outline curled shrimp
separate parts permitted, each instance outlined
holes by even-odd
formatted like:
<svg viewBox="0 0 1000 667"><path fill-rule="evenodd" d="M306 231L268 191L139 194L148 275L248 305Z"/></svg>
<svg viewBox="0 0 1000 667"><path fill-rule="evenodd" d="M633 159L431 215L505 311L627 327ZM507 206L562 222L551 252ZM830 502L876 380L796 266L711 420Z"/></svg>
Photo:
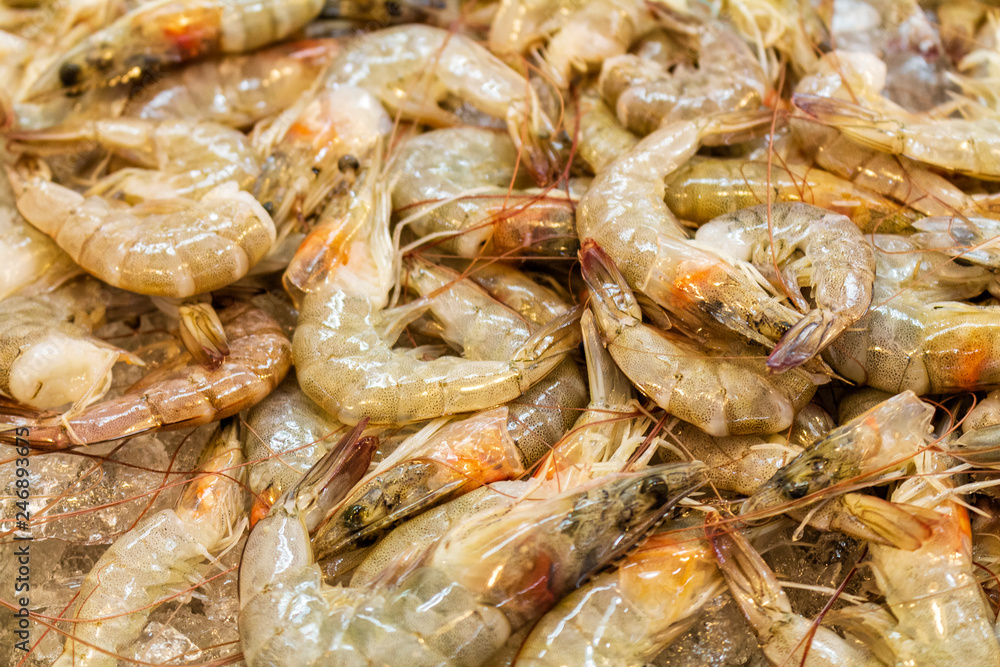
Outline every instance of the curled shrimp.
<svg viewBox="0 0 1000 667"><path fill-rule="evenodd" d="M536 624L518 652L514 667L543 667L547 665L618 665L622 667L643 665L689 626L695 614L721 591L723 583L708 543L675 521L663 526L629 553L616 571L600 575L566 597Z"/></svg>
<svg viewBox="0 0 1000 667"><path fill-rule="evenodd" d="M31 429L29 445L44 449L59 449L108 441L154 431L179 429L212 422L235 414L259 402L280 384L291 366L290 344L280 326L263 311L243 305L235 305L218 315L226 328L230 352L218 370L208 371L189 357L179 359L180 368L165 367L150 373L120 397L100 402L70 416L20 420ZM14 431L4 431L0 436L3 442L14 442Z"/></svg>
<svg viewBox="0 0 1000 667"><path fill-rule="evenodd" d="M575 325L578 310L564 314L519 343L508 336L509 328L520 318L494 301L497 320L479 315L480 305L489 303L489 296L479 292L470 303L450 289L429 302L436 315L452 323L467 358L443 357L426 362L403 350L392 350L390 337L376 329L378 314L387 303L392 280L392 253L388 230L388 201L384 193L368 192L373 201L352 237L336 243L348 255L324 266L325 282L305 296L294 338L294 355L300 383L306 394L343 423L352 424L367 416L376 424L403 423L492 407L516 398L551 371L578 341ZM425 276L434 290L443 286L426 267L414 276ZM512 349L513 353L501 360L496 356ZM478 358L471 356L473 346L482 352ZM500 328L488 322L505 322Z"/></svg>
<svg viewBox="0 0 1000 667"><path fill-rule="evenodd" d="M104 28L89 36L64 53L33 82L27 93L28 99L39 99L62 92L72 96L96 87L127 85L141 82L164 67L214 55L251 51L289 36L316 16L323 7L320 0L295 0L291 2L220 2L216 0L157 0L139 6Z"/></svg>
<svg viewBox="0 0 1000 667"><path fill-rule="evenodd" d="M795 412L809 402L816 388L806 375L797 369L778 375L769 374L763 361L751 351L736 356L718 358L707 356L692 343L675 334L658 330L642 322L642 312L630 288L607 254L591 241L586 241L581 252L582 271L592 298L591 307L609 351L617 364L639 389L669 413L715 436L778 432L790 426Z"/></svg>
<svg viewBox="0 0 1000 667"><path fill-rule="evenodd" d="M484 128L465 127L438 130L417 135L398 148L387 179L394 184L392 191L393 207L409 220L408 227L420 237L450 235L436 244L444 251L471 258L486 253L501 255L506 251L515 251L519 254L572 256L576 251L577 236L574 221L573 201L561 190L530 188L525 172L516 173L518 161L516 146L508 136ZM511 241L522 236L520 245ZM461 197L471 191L473 196Z"/></svg>
<svg viewBox="0 0 1000 667"><path fill-rule="evenodd" d="M241 641L250 667L266 664L319 665L346 654L373 662L482 665L516 632L532 622L606 563L630 549L679 499L703 483L700 463L651 468L637 474L608 476L588 487L535 503L521 505L450 532L411 569L390 585L379 583L363 589L324 587L309 550L307 503L291 491L251 533L241 566ZM286 615L289 603L303 594L314 600L305 614ZM293 655L286 649L290 641L297 648ZM267 526L259 541L253 534Z"/></svg>
<svg viewBox="0 0 1000 667"><path fill-rule="evenodd" d="M110 284L134 292L156 296L185 297L225 287L242 277L263 257L275 240L275 229L269 215L250 194L239 190L235 182L221 183L197 200L182 198L154 199L132 206L122 206L100 197L86 197L37 174L13 177L19 210L29 222L50 236L83 269Z"/></svg>
<svg viewBox="0 0 1000 667"><path fill-rule="evenodd" d="M237 541L243 529L243 511L245 496L242 487L244 458L240 446L237 420L228 420L220 425L204 449L194 478L185 489L173 509L167 509L145 519L115 541L96 563L83 582L71 614L73 630L54 666L112 667L118 664L115 654L137 638L158 601L173 593L186 589L202 564Z"/></svg>
<svg viewBox="0 0 1000 667"><path fill-rule="evenodd" d="M505 120L512 140L525 152L525 163L537 182L544 183L559 171L559 159L550 142L555 129L538 105L535 92L526 80L468 37L430 26L415 24L386 29L366 35L344 49L327 70L326 86L349 85L363 87L377 96L389 109L419 121L439 126L457 124L457 116L441 106L449 98L456 98L488 116Z"/></svg>
<svg viewBox="0 0 1000 667"><path fill-rule="evenodd" d="M821 352L838 336L866 313L872 300L875 269L874 253L856 226L845 216L803 203L780 203L772 206L762 205L721 216L700 227L694 237L697 241L722 250L765 271L792 261L783 271L785 281L797 292L799 283L808 281L816 306L786 332L774 347L767 361L768 368L778 372L801 365ZM806 305L799 292L796 301Z"/></svg>
<svg viewBox="0 0 1000 667"><path fill-rule="evenodd" d="M699 25L685 25L673 19L671 24L694 34L698 41L699 59L697 69L679 65L670 73L657 63L631 54L615 56L604 60L598 86L605 101L616 110L617 116L624 126L644 136L664 125L677 121L698 119L721 113L756 110L760 107L767 91L767 83L763 71L749 48L734 31L721 22L710 22Z"/></svg>
<svg viewBox="0 0 1000 667"><path fill-rule="evenodd" d="M236 128L245 128L286 108L290 99L296 98L308 89L340 48L338 40L320 39L290 42L245 55L227 57L191 65L161 78L130 97L124 111L124 116L153 121L176 120L195 120L213 122Z"/></svg>
<svg viewBox="0 0 1000 667"><path fill-rule="evenodd" d="M581 240L593 239L610 257L633 289L645 294L695 330L707 325L727 331L731 330L769 347L801 318L790 309L778 303L761 283L763 279L752 277L749 272L706 248L692 244L664 202L665 190L664 179L694 155L704 137L731 127L718 120L698 120L673 123L653 133L601 171L594 180L581 200L577 212L577 227ZM748 122L755 124L764 118L755 116Z"/></svg>

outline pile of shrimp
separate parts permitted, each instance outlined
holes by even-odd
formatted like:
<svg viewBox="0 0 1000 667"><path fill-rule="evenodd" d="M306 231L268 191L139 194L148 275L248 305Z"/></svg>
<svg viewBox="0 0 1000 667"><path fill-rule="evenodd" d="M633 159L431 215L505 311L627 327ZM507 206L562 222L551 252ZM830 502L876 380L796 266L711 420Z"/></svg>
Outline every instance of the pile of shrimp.
<svg viewBox="0 0 1000 667"><path fill-rule="evenodd" d="M1000 665L1000 10L986 2L914 0L525 0L352 2L348 0L1 0L0 5L0 518L0 662L13 665L482 666Z"/></svg>

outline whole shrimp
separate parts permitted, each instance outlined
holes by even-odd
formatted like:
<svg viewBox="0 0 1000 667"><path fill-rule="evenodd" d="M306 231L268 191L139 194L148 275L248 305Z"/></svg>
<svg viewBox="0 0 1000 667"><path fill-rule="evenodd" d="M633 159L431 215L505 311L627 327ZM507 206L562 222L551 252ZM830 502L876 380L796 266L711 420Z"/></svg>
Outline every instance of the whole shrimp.
<svg viewBox="0 0 1000 667"><path fill-rule="evenodd" d="M230 352L218 369L209 371L187 356L180 357L173 367L168 366L152 372L121 396L97 403L70 416L31 419L7 419L12 426L29 426L30 435L27 439L31 446L44 449L59 449L108 441L155 431L180 429L212 422L235 414L258 403L279 385L291 366L290 344L279 324L260 310L238 303L219 314L227 335ZM0 441L13 443L15 436L13 430L0 432Z"/></svg>
<svg viewBox="0 0 1000 667"><path fill-rule="evenodd" d="M289 100L296 98L308 89L340 48L338 41L330 39L292 41L246 55L232 56L190 65L157 80L130 97L124 111L124 116L152 121L179 120L213 122L236 128L245 128L286 108Z"/></svg>
<svg viewBox="0 0 1000 667"><path fill-rule="evenodd" d="M671 73L653 62L631 54L614 56L604 60L598 85L603 98L616 112L618 118L626 128L641 135L649 134L661 126L678 121L693 120L721 113L756 110L760 107L768 88L764 73L750 49L732 29L720 21L697 24L671 19L671 27L691 33L698 41L699 58L697 69L678 64Z"/></svg>
<svg viewBox="0 0 1000 667"><path fill-rule="evenodd" d="M372 662L479 665L486 664L511 635L532 622L604 564L629 550L679 499L703 483L700 463L650 468L640 473L605 477L595 484L544 501L516 506L509 511L458 527L424 555L420 562L393 585L377 584L362 589L324 587L308 544L309 514L301 485L277 504L250 536L241 566L240 634L248 666L324 664L343 656ZM307 603L303 613L291 612L297 600Z"/></svg>
<svg viewBox="0 0 1000 667"><path fill-rule="evenodd" d="M248 189L261 168L249 140L242 132L213 123L182 120L154 121L122 118L81 123L76 125L10 133L16 147L41 155L72 152L88 142L93 142L139 167L120 169L102 178L90 188L89 193L109 197L121 195L129 204L157 198L178 197L197 199L217 186L232 180L242 189Z"/></svg>
<svg viewBox="0 0 1000 667"><path fill-rule="evenodd" d="M73 96L91 88L139 83L165 67L215 55L232 54L254 50L287 37L313 19L322 9L322 0L294 0L290 3L204 0L155 0L141 5L72 47L47 68L32 84L27 94L28 99L39 99L62 92Z"/></svg>
<svg viewBox="0 0 1000 667"><path fill-rule="evenodd" d="M731 214L746 208L767 203L770 188L772 202L805 202L847 216L865 233L877 232L890 233L905 230L919 214L861 186L810 165L802 165L789 162L771 165L770 172L766 161L735 158L709 158L696 156L668 178L666 201L672 212L681 219L701 225L723 214Z"/></svg>
<svg viewBox="0 0 1000 667"><path fill-rule="evenodd" d="M808 281L816 306L786 332L774 347L767 361L768 368L778 372L801 365L829 346L833 340L865 314L871 302L875 277L875 260L873 251L857 227L845 216L803 203L779 203L753 207L719 217L701 226L695 236L696 241L724 251L744 261L750 261L759 269L773 273L776 267L784 274L771 280L784 283L796 294L798 303L807 306L798 289L800 283ZM790 259L790 264L782 270L782 265Z"/></svg>
<svg viewBox="0 0 1000 667"><path fill-rule="evenodd" d="M58 667L112 667L119 664L115 654L137 638L159 601L187 588L199 579L198 568L238 540L243 528L244 493L242 487L244 459L238 436L238 421L230 419L220 424L203 451L194 479L188 484L173 509L167 509L145 519L114 542L95 564L81 585L71 616L74 622L62 654L53 664Z"/></svg>
<svg viewBox="0 0 1000 667"><path fill-rule="evenodd" d="M0 301L0 313L3 323L0 327L0 393L25 405L43 410L60 408L68 404L81 407L102 397L111 386L113 366L119 361L142 363L138 358L93 336L90 332L99 322L110 299L106 289L96 281L88 278L70 284L54 292L29 297L13 296Z"/></svg>
<svg viewBox="0 0 1000 667"><path fill-rule="evenodd" d="M485 484L515 478L523 472L520 455L507 431L507 409L502 407L479 412L444 425L435 421L401 444L352 490L337 509L318 528L313 538L313 554L321 562L337 559L339 563L323 564L328 579L353 567L360 560L365 548L375 543L392 528L419 513Z"/></svg>
<svg viewBox="0 0 1000 667"><path fill-rule="evenodd" d="M327 70L326 86L350 85L365 88L377 96L389 110L431 125L456 125L458 120L454 113L441 106L448 99L458 99L488 116L506 121L509 134L517 147L524 151L524 161L537 183L547 182L559 169L559 158L550 142L556 130L538 104L535 93L528 81L468 37L425 25L414 24L385 29L363 36L344 49Z"/></svg>
<svg viewBox="0 0 1000 667"><path fill-rule="evenodd" d="M795 412L809 402L815 390L813 382L799 369L776 375L770 375L764 362L754 350L721 357L707 356L691 342L676 334L658 330L642 322L642 312L623 276L599 246L588 240L581 251L582 271L592 298L591 307L609 351L617 364L639 389L669 413L715 436L778 432L790 426Z"/></svg>
<svg viewBox="0 0 1000 667"><path fill-rule="evenodd" d="M19 210L29 222L50 236L83 269L110 284L130 291L154 296L185 297L225 287L244 276L251 267L262 259L275 240L275 229L269 215L249 193L240 191L236 183L231 181L218 185L196 200L177 197L149 200L133 206L124 206L97 196L87 197L48 180L43 173L30 173L12 176Z"/></svg>
<svg viewBox="0 0 1000 667"><path fill-rule="evenodd" d="M592 239L606 251L632 288L645 294L693 329L709 326L733 331L769 347L801 318L792 310L778 303L762 284L763 278L750 277L749 272L710 250L692 244L664 201L665 191L664 179L684 164L694 155L704 137L731 127L718 119L674 122L649 135L632 149L601 170L581 200L577 210L577 227L581 240ZM754 116L749 123L759 122L763 117Z"/></svg>
<svg viewBox="0 0 1000 667"><path fill-rule="evenodd" d="M321 267L326 281L305 296L293 341L296 366L300 384L307 395L342 422L352 424L367 416L376 424L403 423L492 407L514 399L547 374L577 342L575 327L576 311L566 313L534 333L519 346L503 338L519 317L494 302L502 326L490 325L478 315L480 298L486 304L491 300L482 293L470 304L448 290L429 302L438 317L447 317L458 329L474 333L479 339L461 341L466 354L473 343L487 355L480 360L443 357L425 362L404 351L392 349L375 324L387 302L392 280L392 253L388 230L388 197L373 185L365 196L370 198L351 236L332 240L347 256L326 253L330 260ZM507 360L495 360L498 350L516 349Z"/></svg>
<svg viewBox="0 0 1000 667"><path fill-rule="evenodd" d="M271 505L321 458L335 443L334 437L339 436L344 427L317 406L300 391L295 375L291 372L274 391L247 412L244 451L248 460L253 462L248 477L248 487L254 498L251 514L251 526L264 516Z"/></svg>
<svg viewBox="0 0 1000 667"><path fill-rule="evenodd" d="M731 524L723 524L718 518L711 518L705 523L708 540L717 558L719 567L734 597L759 638L764 652L772 665L794 664L809 667L877 666L883 664L873 654L856 643L847 641L832 630L794 613L778 579L741 533Z"/></svg>
<svg viewBox="0 0 1000 667"><path fill-rule="evenodd" d="M506 251L527 254L571 256L575 253L577 241L573 203L563 190L531 188L524 170L518 171L518 151L508 136L485 128L463 127L427 132L411 138L397 149L387 178L392 184L393 209L409 221L408 226L419 237L431 236L443 251L470 258L486 253L501 255ZM523 237L523 249L508 241L509 237Z"/></svg>
<svg viewBox="0 0 1000 667"><path fill-rule="evenodd" d="M709 601L719 593L723 583L708 543L691 530L684 530L684 522L677 521L666 524L629 553L616 571L601 574L565 598L536 624L517 653L514 667L543 667L548 665L611 666L627 667L644 665L690 625L694 615Z"/></svg>

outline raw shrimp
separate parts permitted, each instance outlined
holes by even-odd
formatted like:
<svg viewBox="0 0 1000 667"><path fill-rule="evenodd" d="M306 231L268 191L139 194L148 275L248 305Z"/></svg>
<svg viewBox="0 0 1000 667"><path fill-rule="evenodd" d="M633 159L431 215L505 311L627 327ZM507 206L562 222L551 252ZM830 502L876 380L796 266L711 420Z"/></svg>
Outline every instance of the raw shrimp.
<svg viewBox="0 0 1000 667"><path fill-rule="evenodd" d="M723 583L709 545L697 532L684 529L683 523L671 522L660 528L661 532L652 535L630 552L616 571L600 575L566 597L536 624L518 652L514 667L540 667L558 665L638 667L645 664L688 627L701 607L720 593Z"/></svg>
<svg viewBox="0 0 1000 667"><path fill-rule="evenodd" d="M807 667L877 666L882 664L874 655L856 643L849 642L829 629L794 613L789 602L776 577L761 557L734 527L725 525L715 518L706 524L709 541L718 560L719 567L734 597L761 641L764 653L772 665L800 665Z"/></svg>
<svg viewBox="0 0 1000 667"><path fill-rule="evenodd" d="M856 226L845 216L803 203L780 203L753 207L719 217L700 227L695 236L696 241L721 250L743 261L750 261L759 269L773 273L777 266L783 276L771 278L776 282L783 281L797 296L796 302L807 305L798 290L800 284L808 284L816 306L790 328L773 348L767 362L769 369L781 372L805 363L826 348L847 328L851 326L866 313L871 302L876 268L873 250Z"/></svg>
<svg viewBox="0 0 1000 667"><path fill-rule="evenodd" d="M861 144L896 155L902 155L925 164L987 180L1000 180L1000 120L989 117L970 120L960 119L928 119L866 108L846 101L796 93L793 100L797 107L820 122L834 127Z"/></svg>
<svg viewBox="0 0 1000 667"><path fill-rule="evenodd" d="M683 220L701 225L718 216L768 202L768 189L773 202L803 202L846 215L865 233L877 232L890 233L907 229L918 214L865 188L820 169L791 163L773 164L769 172L766 161L749 161L738 158L709 158L696 156L667 179L667 203L673 213Z"/></svg>
<svg viewBox="0 0 1000 667"><path fill-rule="evenodd" d="M340 51L339 42L331 39L293 41L247 55L233 56L191 65L166 76L131 96L124 112L125 116L153 121L178 120L213 122L236 128L245 128L286 108L289 100L296 98L311 86L324 67Z"/></svg>
<svg viewBox="0 0 1000 667"><path fill-rule="evenodd" d="M76 263L47 236L30 225L14 207L12 199L10 207L0 203L0 300L16 294L28 296L50 290L82 272Z"/></svg>
<svg viewBox="0 0 1000 667"><path fill-rule="evenodd" d="M322 8L322 0L294 0L290 2L263 2L204 0L155 0L139 6L101 30L89 36L64 53L35 80L28 91L28 99L39 99L62 92L72 96L96 87L136 84L165 67L205 57L251 51L289 36L316 16Z"/></svg>
<svg viewBox="0 0 1000 667"><path fill-rule="evenodd" d="M252 463L248 477L248 487L254 498L251 520L252 524L264 516L268 508L330 449L344 427L317 406L300 391L295 375L291 372L273 392L247 412L244 451L248 460Z"/></svg>
<svg viewBox="0 0 1000 667"><path fill-rule="evenodd" d="M27 220L47 234L85 270L112 285L138 293L157 296L184 297L207 292L227 286L244 276L250 268L262 259L275 240L274 225L267 213L250 194L239 190L235 182L222 183L197 200L182 198L154 199L132 206L123 206L100 197L85 197L38 174L14 177L18 208Z"/></svg>
<svg viewBox="0 0 1000 667"><path fill-rule="evenodd" d="M595 174L620 156L632 150L639 141L637 137L621 125L614 113L595 92L589 91L581 95L577 108L579 132L576 154L588 166L590 171Z"/></svg>
<svg viewBox="0 0 1000 667"><path fill-rule="evenodd" d="M519 453L507 432L507 409L502 407L473 414L444 425L434 422L401 444L359 483L318 529L313 538L313 552L318 561L340 560L331 567L323 566L327 578L353 568L360 560L361 550L374 544L392 528L421 512L485 484L515 478L523 472Z"/></svg>
<svg viewBox="0 0 1000 667"><path fill-rule="evenodd" d="M490 51L507 61L516 61L532 47L542 42L571 15L586 4L587 0L501 0L491 20L487 44Z"/></svg>
<svg viewBox="0 0 1000 667"><path fill-rule="evenodd" d="M101 179L91 188L90 193L111 197L120 193L129 204L156 198L173 197L198 198L222 183L234 180L241 189L248 189L256 177L260 167L247 137L241 132L215 123L172 120L159 122L136 119L116 119L91 122L65 127L9 133L17 146L38 154L73 152L83 143L92 141L142 168L121 169Z"/></svg>
<svg viewBox="0 0 1000 667"><path fill-rule="evenodd" d="M904 157L891 155L859 143L835 129L802 119L792 118L790 124L798 146L822 168L856 184L890 198L925 215L940 216L964 211L977 212L978 207L974 199L944 178L922 167L917 163Z"/></svg>
<svg viewBox="0 0 1000 667"><path fill-rule="evenodd" d="M507 264L492 262L455 260L447 263L463 271L463 275L468 277L488 291L492 296L530 322L543 325L570 309L570 305L563 294L557 294L552 288L547 287L531 276Z"/></svg>
<svg viewBox="0 0 1000 667"><path fill-rule="evenodd" d="M649 468L641 473L606 477L591 486L462 525L448 535L393 585L377 584L364 589L324 587L310 552L301 501L291 491L251 535L241 565L241 638L248 665L324 665L343 656L378 663L485 665L513 633L530 624L599 568L628 551L681 498L704 482L700 463ZM281 545L281 559L272 552Z"/></svg>
<svg viewBox="0 0 1000 667"><path fill-rule="evenodd" d="M42 410L59 408L70 403L81 406L101 398L111 386L113 365L119 361L142 363L139 359L91 335L85 314L93 313L101 319L107 300L105 288L89 278L74 283L54 292L30 297L9 297L0 302L0 393L21 403Z"/></svg>
<svg viewBox="0 0 1000 667"><path fill-rule="evenodd" d="M457 124L458 118L440 104L452 98L465 103L486 115L506 121L511 138L525 154L523 159L537 183L545 183L559 171L559 158L550 142L555 129L538 105L535 93L529 82L468 37L430 26L414 24L381 30L364 36L345 48L327 70L326 86L349 85L363 87L377 96L389 109L421 122L439 126Z"/></svg>
<svg viewBox="0 0 1000 667"><path fill-rule="evenodd" d="M605 60L624 53L635 38L648 30L653 24L653 18L647 5L639 0L590 0L566 18L549 41L543 52L544 72L550 77L553 84L562 89L568 88L576 73L586 74L599 68Z"/></svg>
<svg viewBox="0 0 1000 667"><path fill-rule="evenodd" d="M392 272L386 196L372 192L368 215L362 217L354 234L335 243L347 255L324 267L326 283L305 296L294 338L294 355L300 384L307 395L342 422L352 424L367 416L376 424L403 423L492 407L514 399L547 374L577 344L576 311L566 313L539 330L517 347L509 337L508 329L520 318L494 301L499 319L485 319L478 300L491 301L485 293L468 303L449 290L429 301L438 318L448 318L462 337L464 328L479 338L459 341L467 355L472 347L483 351L482 361L444 357L425 362L404 351L394 351L375 326L381 310L387 304ZM507 361L497 360L498 349L517 348ZM431 276L426 269L420 275Z"/></svg>
<svg viewBox="0 0 1000 667"><path fill-rule="evenodd" d="M715 436L778 432L790 426L795 412L809 402L815 390L813 382L799 368L777 375L770 375L758 351L745 349L719 358L708 356L689 341L676 334L661 331L642 323L642 313L627 283L606 254L593 241L586 241L581 252L583 275L591 294L591 306L608 349L617 364L639 389L669 413Z"/></svg>
<svg viewBox="0 0 1000 667"><path fill-rule="evenodd" d="M578 417L569 433L555 444L550 454L534 474L537 479L554 479L561 488L570 488L602 473L596 469L600 463L610 459L620 445L628 427L627 415L633 412L631 404L633 394L631 385L603 346L591 312L586 311L581 320L589 381L590 399L586 410ZM619 461L617 471L622 466Z"/></svg>
<svg viewBox="0 0 1000 667"><path fill-rule="evenodd" d="M368 586L378 578L379 574L400 560L423 552L451 530L468 521L479 512L485 515L511 507L516 503L536 502L523 496L535 487L530 481L503 481L481 487L435 508L427 510L392 530L369 550L362 561L352 573L350 583L352 587Z"/></svg>
<svg viewBox="0 0 1000 667"><path fill-rule="evenodd" d="M238 304L220 313L228 338L230 353L218 370L208 371L188 357L179 359L177 368L165 367L150 373L122 396L101 402L69 416L31 420L6 420L13 425L30 427L29 445L44 449L59 449L108 441L159 430L175 430L208 423L233 415L258 403L279 385L290 368L290 344L277 322L260 310ZM15 433L10 430L0 433L0 441L13 442Z"/></svg>
<svg viewBox="0 0 1000 667"><path fill-rule="evenodd" d="M282 136L269 147L260 175L253 189L254 196L271 212L277 226L281 227L290 217L301 219L309 216L338 184L345 179L352 183L357 171L368 166L376 151L392 129L392 122L382 105L372 94L360 88L344 85L314 94L308 93L273 124L269 131Z"/></svg>
<svg viewBox="0 0 1000 667"><path fill-rule="evenodd" d="M113 543L97 562L81 585L71 617L75 621L62 654L53 664L58 667L113 667L119 663L115 654L137 638L159 601L187 588L199 580L199 569L205 561L214 561L214 555L234 544L242 534L245 496L242 487L244 458L240 448L237 420L227 420L220 425L203 451L194 479L189 483L173 509L164 510L144 520Z"/></svg>
<svg viewBox="0 0 1000 667"><path fill-rule="evenodd" d="M733 331L770 347L801 317L793 311L778 303L759 278L751 277L747 270L700 246L692 245L664 202L665 190L664 179L694 156L703 137L728 127L716 119L673 123L648 136L633 149L603 169L594 180L578 206L576 223L581 240L593 239L608 253L633 289L645 294L695 330L706 325ZM750 122L759 122L764 118L754 116Z"/></svg>
<svg viewBox="0 0 1000 667"><path fill-rule="evenodd" d="M906 391L877 405L806 448L804 452L782 468L743 504L741 515L756 519L783 511L802 499L808 503L820 499L811 497L838 485L873 479L890 472L905 468L913 457L930 442L930 422L935 410L911 392Z"/></svg>
<svg viewBox="0 0 1000 667"><path fill-rule="evenodd" d="M926 217L913 224L920 232L913 235L913 239L924 249L940 251L969 263L974 263L995 270L1000 269L1000 252L995 247L995 241L1000 234L1000 222L991 218L967 216Z"/></svg>
<svg viewBox="0 0 1000 667"><path fill-rule="evenodd" d="M574 221L574 202L560 189L530 188L525 171L517 172L518 158L516 146L508 136L485 128L465 127L438 130L417 135L398 148L387 180L392 184L393 208L409 221L408 226L418 237L448 235L434 244L443 251L473 258L484 253L499 254L514 244L503 242L506 237L515 236L519 227L532 229L522 248L509 248L519 254L537 254L567 256L575 254L578 241Z"/></svg>
<svg viewBox="0 0 1000 667"><path fill-rule="evenodd" d="M768 87L764 73L750 49L732 29L720 22L710 22L697 26L682 26L697 35L699 56L697 69L678 64L671 73L654 62L629 54L604 59L598 86L603 98L616 112L618 118L626 128L641 135L649 134L661 126L678 121L693 120L721 113L756 110L762 105Z"/></svg>

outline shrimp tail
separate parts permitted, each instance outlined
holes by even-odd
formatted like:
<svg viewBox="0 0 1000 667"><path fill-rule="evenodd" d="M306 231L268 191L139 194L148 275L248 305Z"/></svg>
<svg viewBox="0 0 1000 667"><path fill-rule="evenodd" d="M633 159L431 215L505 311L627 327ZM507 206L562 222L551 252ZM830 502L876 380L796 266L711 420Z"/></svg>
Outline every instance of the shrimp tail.
<svg viewBox="0 0 1000 667"><path fill-rule="evenodd" d="M814 309L804 316L783 335L771 352L766 363L771 372L781 373L797 367L812 359L828 346L854 321L850 318L820 309Z"/></svg>
<svg viewBox="0 0 1000 667"><path fill-rule="evenodd" d="M949 454L964 462L975 465L988 466L1000 464L1000 424L970 430L955 441L949 444Z"/></svg>
<svg viewBox="0 0 1000 667"><path fill-rule="evenodd" d="M524 367L529 371L526 375L530 385L541 378L536 373L542 371L542 378L567 353L578 346L581 341L581 330L578 324L584 310L583 306L576 306L560 315L538 329L515 353L513 363Z"/></svg>
<svg viewBox="0 0 1000 667"><path fill-rule="evenodd" d="M580 258L583 276L595 299L599 300L604 307L592 309L598 319L599 329L603 331L614 330L622 326L630 325L641 321L641 311L624 277L614 264L610 257L595 240L587 238L583 241L580 253ZM600 321L612 317L614 322Z"/></svg>

